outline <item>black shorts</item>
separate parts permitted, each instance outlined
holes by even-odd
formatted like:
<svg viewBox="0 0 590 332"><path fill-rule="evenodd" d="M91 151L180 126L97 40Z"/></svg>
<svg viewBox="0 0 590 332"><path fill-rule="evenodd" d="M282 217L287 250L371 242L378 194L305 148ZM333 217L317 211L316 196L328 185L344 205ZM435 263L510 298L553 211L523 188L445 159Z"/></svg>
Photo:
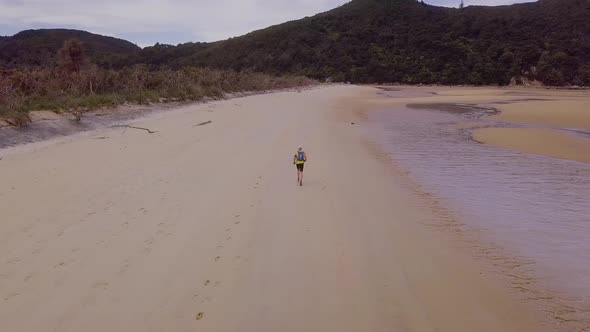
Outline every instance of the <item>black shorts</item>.
<svg viewBox="0 0 590 332"><path fill-rule="evenodd" d="M297 169L302 172L303 172L304 168L304 164L296 164Z"/></svg>

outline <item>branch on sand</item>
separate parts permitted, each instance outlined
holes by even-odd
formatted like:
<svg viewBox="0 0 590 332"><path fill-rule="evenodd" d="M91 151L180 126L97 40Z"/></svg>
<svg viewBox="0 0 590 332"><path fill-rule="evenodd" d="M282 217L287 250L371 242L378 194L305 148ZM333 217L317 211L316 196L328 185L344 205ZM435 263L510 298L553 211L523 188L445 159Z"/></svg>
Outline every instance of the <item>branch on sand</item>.
<svg viewBox="0 0 590 332"><path fill-rule="evenodd" d="M212 123L212 121L205 121L207 122L203 122L195 125L193 127L201 126L206 125Z"/></svg>
<svg viewBox="0 0 590 332"><path fill-rule="evenodd" d="M153 131L147 128L139 127L128 125L115 125L111 127L117 128L115 127L126 128L141 130L147 131L149 134L153 134L159 132L157 131Z"/></svg>

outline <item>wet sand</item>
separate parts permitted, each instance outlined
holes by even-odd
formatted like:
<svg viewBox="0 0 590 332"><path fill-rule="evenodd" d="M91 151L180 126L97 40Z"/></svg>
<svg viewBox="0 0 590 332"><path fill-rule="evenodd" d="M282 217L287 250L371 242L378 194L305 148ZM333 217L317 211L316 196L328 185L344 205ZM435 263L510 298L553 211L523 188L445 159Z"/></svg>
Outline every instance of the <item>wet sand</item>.
<svg viewBox="0 0 590 332"><path fill-rule="evenodd" d="M258 331L450 331L542 331L551 327L538 321L541 314L515 299L513 291L488 270L486 264L473 255L467 242L458 242L443 231L455 219L444 203L425 191L379 145L369 139L371 130L366 110L385 103L372 87L334 86L298 93L287 92L197 105L134 121L131 125L149 129L157 133L131 128L107 128L62 140L2 150L0 165L0 320L4 329L12 331ZM303 187L295 186L295 170L290 162L293 148L303 143L310 158ZM420 102L420 96L403 102ZM439 103L456 97L442 96ZM483 99L476 94L467 99Z"/></svg>
<svg viewBox="0 0 590 332"><path fill-rule="evenodd" d="M415 98L417 88L410 88L406 98L403 89L387 94L389 98L368 96L359 105L370 104L365 113L374 141L390 157L390 161L406 172L425 193L452 211L452 222L432 227L453 236L489 265L495 273L508 282L515 296L545 312L558 331L578 331L590 328L590 256L583 254L590 251L588 227L590 208L587 198L590 194L590 165L587 160L590 137L581 129L558 126L571 123L572 112L563 112L565 120L547 113L554 106L556 113L574 103L580 105L582 100L589 100L587 91L568 91L529 89L450 88L425 88L435 92L431 97ZM518 116L529 122L510 122L502 119L502 107L509 106L517 113L519 104L526 110L541 108L539 114L533 112L529 117ZM580 107L577 114L580 125L587 114ZM553 122L540 122L550 116Z"/></svg>

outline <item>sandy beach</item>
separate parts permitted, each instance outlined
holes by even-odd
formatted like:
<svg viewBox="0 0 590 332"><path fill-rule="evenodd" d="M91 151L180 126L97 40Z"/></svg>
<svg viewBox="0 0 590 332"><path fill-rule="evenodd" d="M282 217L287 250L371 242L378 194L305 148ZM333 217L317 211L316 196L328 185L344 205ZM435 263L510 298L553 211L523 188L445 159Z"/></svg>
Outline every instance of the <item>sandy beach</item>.
<svg viewBox="0 0 590 332"><path fill-rule="evenodd" d="M335 85L298 92L284 92L185 106L130 122L131 127L110 128L0 151L0 321L6 331L241 331L245 332L306 331L450 331L524 331L580 330L583 325L553 325L547 314L515 296L514 289L490 272L487 265L456 239L464 235L437 229L455 221L445 204L421 189L400 165L367 138L370 130L365 124L371 109L415 103L484 103L507 101L526 103L525 98L563 98L579 107L566 121L586 130L588 123L570 119L576 116L587 121L587 92L567 92L564 98L559 91L504 89L420 89L383 91L375 88ZM292 157L298 144L303 144L309 157L303 187L297 186ZM484 131L481 141L525 152L553 154L528 145L505 143L506 128L498 128L503 141ZM573 160L587 148L589 139L573 136L578 145L557 157ZM538 124L536 111L529 123ZM555 312L551 318L569 318ZM539 135L551 141L553 135Z"/></svg>

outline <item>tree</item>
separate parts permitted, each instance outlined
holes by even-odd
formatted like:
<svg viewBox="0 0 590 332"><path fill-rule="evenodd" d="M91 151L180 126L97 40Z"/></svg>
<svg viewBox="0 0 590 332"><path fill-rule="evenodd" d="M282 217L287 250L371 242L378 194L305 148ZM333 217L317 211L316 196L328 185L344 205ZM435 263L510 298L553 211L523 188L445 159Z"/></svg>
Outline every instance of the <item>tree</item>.
<svg viewBox="0 0 590 332"><path fill-rule="evenodd" d="M459 7L461 9L465 8L464 7L464 2L465 1L461 0Z"/></svg>
<svg viewBox="0 0 590 332"><path fill-rule="evenodd" d="M66 70L70 72L79 72L87 60L82 43L77 39L71 39L65 41L63 46L58 52L58 62L61 67Z"/></svg>

